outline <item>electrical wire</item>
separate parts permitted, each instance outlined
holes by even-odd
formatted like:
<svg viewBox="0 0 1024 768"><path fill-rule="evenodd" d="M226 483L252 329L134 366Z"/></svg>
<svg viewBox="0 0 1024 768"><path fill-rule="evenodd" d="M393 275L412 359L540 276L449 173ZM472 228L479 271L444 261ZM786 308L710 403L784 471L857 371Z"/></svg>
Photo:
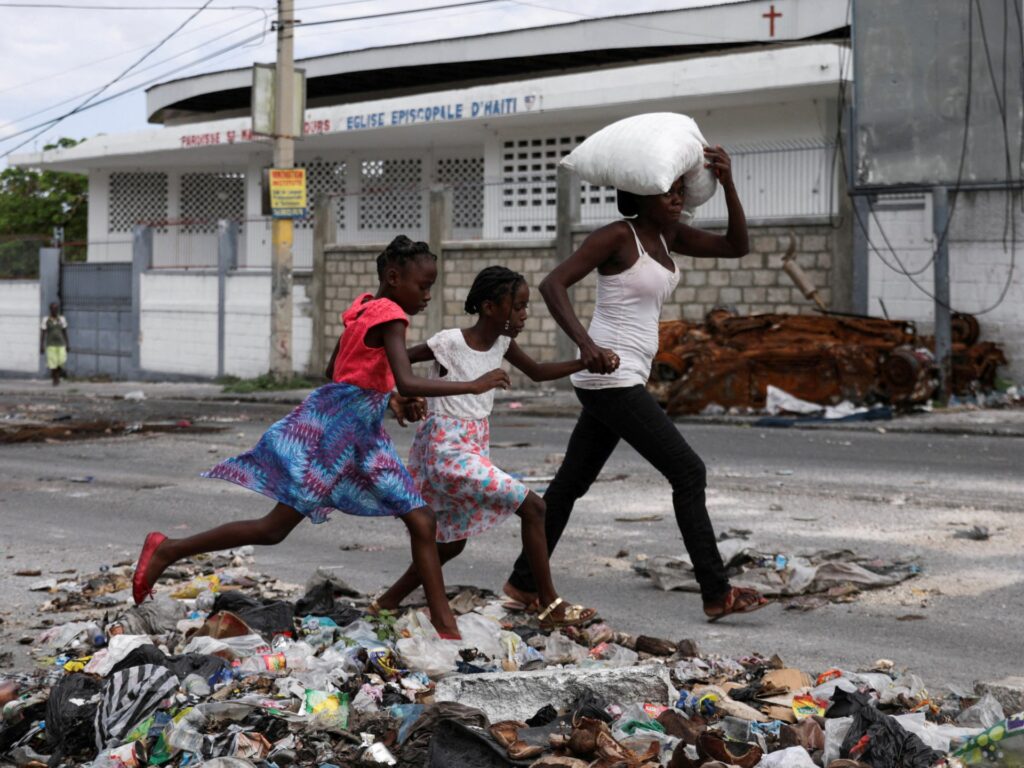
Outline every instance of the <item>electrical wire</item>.
<svg viewBox="0 0 1024 768"><path fill-rule="evenodd" d="M869 210L869 215L874 217L876 227L891 255L899 267L890 264L871 239L867 223L862 220L855 205L853 209L854 216L865 237L867 244L883 264L893 271L905 275L917 289L940 306L952 312L958 312L952 306L938 300L932 293L913 278L923 270L913 273L908 271L888 238L872 205ZM969 314L978 316L990 313L1003 303L1012 283L1016 259L1016 221L1014 212L1011 230L1012 242L1010 256L1010 262L1007 279L996 301L989 306ZM1004 131L1004 145L1007 156L1007 165L1008 175L1006 180L1011 206L1014 190L1009 185L1013 184L1012 173L1012 161L1009 157L1009 144L1008 131ZM1004 124L1006 120L1005 99L1000 101L993 69L992 73L992 85ZM973 32L972 15L969 15L969 69L973 58ZM982 25L982 41L986 48L986 57L991 62L991 56L987 38ZM939 243L943 242L948 231L952 218L952 207ZM1021 30L1021 41L1022 63L1024 65L1024 30ZM982 12L979 0L974 0L973 4L977 5L980 20ZM931 264L937 253L937 247L926 267ZM960 193L960 178L955 192ZM969 0L968 7L970 13L973 6ZM1022 82L1024 82L1024 69L1022 69ZM968 105L970 100L970 89L968 95ZM961 158L961 172L964 159ZM841 94L844 87L841 82ZM1008 0L1004 0L1004 5Z"/></svg>
<svg viewBox="0 0 1024 768"><path fill-rule="evenodd" d="M242 47L246 44L262 37L264 33L258 33L215 52L144 82L130 87L94 102L78 111L83 112L114 100L120 97L152 84L163 81L167 76L193 67ZM11 138L31 131L42 126L45 131L54 121L50 120L20 131L7 137ZM35 138L34 136L17 147L0 154L0 158L6 157L17 149Z"/></svg>
<svg viewBox="0 0 1024 768"><path fill-rule="evenodd" d="M64 3L24 2L6 2L0 1L0 7L38 9L43 8L77 10L137 11L193 10L207 10L208 3L202 6L176 6L168 5L164 6L150 5L80 5ZM219 6L208 10L218 11L239 10L243 9L254 10L266 10L258 6Z"/></svg>
<svg viewBox="0 0 1024 768"><path fill-rule="evenodd" d="M40 82L51 81L55 78L100 64L143 50L153 44L148 42L133 48L122 50L112 55L97 59L77 63L75 66L56 72L52 72L38 78L2 88L0 88L0 94L21 89ZM184 36L196 34L205 30L230 22L232 19L223 19L177 35L179 40ZM8 121L15 123L34 115L43 113L55 107L74 100L89 93L91 89L52 105L48 108L14 120ZM260 18L245 24L218 37L219 40L260 22ZM269 28L269 18L266 10L255 7L252 9L262 13L265 28ZM136 71L141 72L177 57L178 54L155 64ZM182 52L186 53L208 44L208 42ZM358 0L363 3L368 0Z"/></svg>
<svg viewBox="0 0 1024 768"><path fill-rule="evenodd" d="M567 14L590 20L606 20L615 22L625 26L661 32L667 32L689 38L699 38L723 42L749 42L749 36L741 37L728 37L697 33L692 31L668 30L662 28L630 21L618 15L606 16L597 16L567 9L557 8L526 0L508 0L518 5ZM649 11L649 13L656 13L673 10L670 8L660 10Z"/></svg>
<svg viewBox="0 0 1024 768"><path fill-rule="evenodd" d="M54 127L67 118L84 110L98 97L123 78L153 54L213 2L213 0L206 0L202 7L197 9L154 46L113 79L108 82L74 108L51 121L30 137L2 154L0 158L5 158L18 149L36 139L46 131Z"/></svg>
<svg viewBox="0 0 1024 768"><path fill-rule="evenodd" d="M430 6L373 14L307 22L296 21L292 26L303 28L355 21L361 21L382 18L391 18L397 16L422 13L430 11L454 8L461 8L510 1L508 0L470 0L466 2L444 5Z"/></svg>
<svg viewBox="0 0 1024 768"><path fill-rule="evenodd" d="M50 112L63 105L74 101L88 94L92 93L94 89L90 88L46 107L10 120L10 124L17 124L36 116ZM206 47L213 41L205 40L199 44L142 68L135 70L135 75L150 71L192 52ZM268 27L266 19L256 19L219 36L216 40L222 40L257 24L263 23L263 29L258 37L265 38ZM26 130L0 137L0 143L21 134ZM254 37L248 37L246 41L252 41ZM243 46L249 43L243 41Z"/></svg>

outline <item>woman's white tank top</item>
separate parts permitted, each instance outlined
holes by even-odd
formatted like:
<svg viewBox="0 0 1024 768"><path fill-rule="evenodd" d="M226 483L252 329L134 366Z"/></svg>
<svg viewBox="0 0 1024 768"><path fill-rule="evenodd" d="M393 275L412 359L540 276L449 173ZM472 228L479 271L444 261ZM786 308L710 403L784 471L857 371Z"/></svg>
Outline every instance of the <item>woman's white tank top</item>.
<svg viewBox="0 0 1024 768"><path fill-rule="evenodd" d="M619 368L612 374L594 374L584 371L571 376L573 386L584 389L618 388L646 384L650 374L653 357L657 354L659 322L663 304L677 286L680 278L679 268L674 264L671 272L646 252L632 224L627 221L633 234L639 257L627 270L615 275L597 275L597 302L589 328L589 335L597 345L614 351L620 358ZM663 236L660 238L667 254L671 255Z"/></svg>

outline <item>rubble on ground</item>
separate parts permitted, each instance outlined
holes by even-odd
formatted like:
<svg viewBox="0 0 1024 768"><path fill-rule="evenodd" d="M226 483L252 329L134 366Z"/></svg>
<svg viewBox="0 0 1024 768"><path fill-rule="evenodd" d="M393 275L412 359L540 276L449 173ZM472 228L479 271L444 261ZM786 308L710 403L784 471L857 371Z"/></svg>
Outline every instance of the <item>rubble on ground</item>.
<svg viewBox="0 0 1024 768"><path fill-rule="evenodd" d="M786 553L762 551L747 540L751 532L741 529L723 532L718 546L733 586L755 589L770 598L786 598L785 609L807 611L826 604L853 602L861 592L893 586L922 573L916 558L902 560L887 560L859 555L851 550L822 550L806 553ZM653 585L664 591L677 590L699 593L700 589L689 557L685 552L677 556L636 556L633 571L652 580Z"/></svg>
<svg viewBox="0 0 1024 768"><path fill-rule="evenodd" d="M809 315L770 314L741 316L727 309L714 309L701 324L682 320L662 322L649 387L672 415L702 413L707 407L765 409L769 384L800 399L825 406L847 402L857 405L881 403L902 407L926 403L934 396L938 382L933 337L919 336L913 323L843 314ZM992 342L979 342L980 329L974 316L957 314L952 325L952 390L960 398L993 391L998 368L1008 362L1001 348Z"/></svg>
<svg viewBox="0 0 1024 768"><path fill-rule="evenodd" d="M712 768L887 767L926 768L935 764L1020 767L1024 762L1024 714L1008 715L1000 701L1014 701L1011 679L971 692L929 693L920 678L881 659L869 670L829 669L810 674L758 655L733 660L700 651L694 642L625 634L601 622L545 633L532 615L508 610L491 592L457 587L451 596L463 641L441 640L420 608L376 616L367 613L367 598L353 590L330 568L319 569L302 588L266 577L255 570L250 547L179 563L164 575L153 601L130 606L131 563L24 585L50 592L40 615L74 615L75 620L50 624L28 639L37 670L0 676L0 763L32 768L83 765L105 768L202 765L217 768L384 765L415 766L531 766L535 768Z"/></svg>

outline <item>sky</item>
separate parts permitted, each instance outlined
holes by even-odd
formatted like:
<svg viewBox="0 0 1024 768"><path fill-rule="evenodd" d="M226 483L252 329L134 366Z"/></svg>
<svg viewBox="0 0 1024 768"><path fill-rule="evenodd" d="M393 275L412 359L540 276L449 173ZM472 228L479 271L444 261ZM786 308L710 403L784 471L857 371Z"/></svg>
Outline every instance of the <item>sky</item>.
<svg viewBox="0 0 1024 768"><path fill-rule="evenodd" d="M248 66L255 62L273 62L275 55L275 37L269 26L277 14L274 0L215 0L123 78L95 97L97 101L126 90L126 94L68 117L19 149L13 149L38 131L37 126L74 109L128 69L200 8L205 0L0 0L0 156L12 150L17 154L35 151L61 137L83 138L99 134L144 129L146 124L145 85L201 73ZM468 0L296 0L296 18L303 23L339 19L347 21L296 29L295 58L387 45L497 31L689 5L694 0L630 0L627 7L619 0L493 0L463 8L451 8L369 20L355 17L463 3Z"/></svg>

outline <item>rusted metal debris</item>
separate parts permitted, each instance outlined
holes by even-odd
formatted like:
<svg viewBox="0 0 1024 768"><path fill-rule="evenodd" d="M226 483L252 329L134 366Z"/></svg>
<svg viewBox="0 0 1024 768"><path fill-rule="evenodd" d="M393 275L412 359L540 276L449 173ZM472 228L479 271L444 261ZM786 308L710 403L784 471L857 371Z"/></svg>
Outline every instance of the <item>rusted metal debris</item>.
<svg viewBox="0 0 1024 768"><path fill-rule="evenodd" d="M767 314L741 317L723 308L711 311L702 324L671 320L660 324L659 347L648 386L671 414L699 413L712 402L723 407L763 408L769 383L801 399L826 405L848 400L858 405L879 402L905 406L927 401L935 392L938 377L932 354L935 339L918 335L914 323L856 316ZM975 317L957 314L953 324L953 391L959 395L993 389L997 367L1007 363L1002 350L992 342L978 342L980 331Z"/></svg>

